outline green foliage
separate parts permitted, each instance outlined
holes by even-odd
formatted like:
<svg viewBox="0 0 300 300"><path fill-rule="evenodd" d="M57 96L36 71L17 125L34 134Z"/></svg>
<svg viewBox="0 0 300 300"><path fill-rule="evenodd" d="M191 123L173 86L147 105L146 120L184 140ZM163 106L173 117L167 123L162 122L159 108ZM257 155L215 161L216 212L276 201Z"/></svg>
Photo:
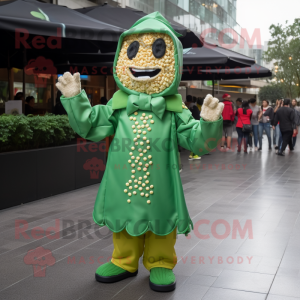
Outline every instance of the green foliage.
<svg viewBox="0 0 300 300"><path fill-rule="evenodd" d="M39 116L27 115L29 116L19 115L16 116L4 114L0 116L0 152L33 149L52 146L57 146L65 143L75 138L75 133L71 127L67 116L65 115L60 116L58 115L47 114L44 116Z"/></svg>
<svg viewBox="0 0 300 300"><path fill-rule="evenodd" d="M300 73L299 69L300 61L300 20L296 19L294 23L290 25L271 25L269 29L272 37L271 42L270 40L268 50L269 51L265 52L264 59L268 62L274 61L275 67L273 71L275 72L275 80L282 88L284 90L285 96L289 98L300 97Z"/></svg>
<svg viewBox="0 0 300 300"><path fill-rule="evenodd" d="M271 85L262 87L259 92L258 96L259 96L260 101L264 100L268 100L274 102L279 99L284 98L285 93L282 87L283 86L281 86L277 84L273 84Z"/></svg>

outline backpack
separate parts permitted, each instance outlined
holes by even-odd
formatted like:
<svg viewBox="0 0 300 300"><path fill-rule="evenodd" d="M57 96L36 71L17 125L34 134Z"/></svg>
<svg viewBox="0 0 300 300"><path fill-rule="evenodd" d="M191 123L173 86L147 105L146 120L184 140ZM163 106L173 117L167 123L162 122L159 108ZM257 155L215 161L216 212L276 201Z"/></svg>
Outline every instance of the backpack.
<svg viewBox="0 0 300 300"><path fill-rule="evenodd" d="M223 124L226 125L231 125L234 120L234 112L232 102L230 105L226 105L225 103L224 108L222 114L223 120Z"/></svg>
<svg viewBox="0 0 300 300"><path fill-rule="evenodd" d="M296 110L294 110L294 122L296 126L300 126L300 112Z"/></svg>

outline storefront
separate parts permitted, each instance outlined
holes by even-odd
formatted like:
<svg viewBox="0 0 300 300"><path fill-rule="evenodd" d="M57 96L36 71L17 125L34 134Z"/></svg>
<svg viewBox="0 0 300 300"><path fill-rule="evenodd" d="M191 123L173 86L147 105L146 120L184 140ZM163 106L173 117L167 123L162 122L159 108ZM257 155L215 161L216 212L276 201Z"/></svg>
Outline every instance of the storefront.
<svg viewBox="0 0 300 300"><path fill-rule="evenodd" d="M46 113L52 113L56 102L56 97L57 91L55 84L59 75L53 75L53 76L44 74L34 75L29 75L25 74L25 100L27 96L33 96L35 100L34 110L36 115L43 115ZM92 106L99 104L102 96L109 100L117 89L113 76L97 75L81 75L81 81L82 87L86 92L90 100ZM14 99L9 99L8 82L8 74L7 69L0 69L0 114L5 113L5 101L12 100ZM23 92L23 70L13 68L10 73L12 85L12 94L15 96L17 92Z"/></svg>

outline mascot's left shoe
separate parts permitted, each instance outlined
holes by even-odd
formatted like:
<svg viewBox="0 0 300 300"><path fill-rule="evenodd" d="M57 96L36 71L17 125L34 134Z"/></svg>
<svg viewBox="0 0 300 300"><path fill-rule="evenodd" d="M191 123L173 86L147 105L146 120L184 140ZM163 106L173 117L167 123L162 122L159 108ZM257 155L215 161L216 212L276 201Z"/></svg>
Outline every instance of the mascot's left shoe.
<svg viewBox="0 0 300 300"><path fill-rule="evenodd" d="M150 272L150 281L149 279L150 288L155 291L160 292L169 292L175 290L176 286L176 278L172 270L164 268L158 267L154 268L152 268Z"/></svg>
<svg viewBox="0 0 300 300"><path fill-rule="evenodd" d="M120 281L130 277L136 276L139 272L137 271L133 273L127 271L115 265L111 262L108 262L98 267L97 271L96 269L95 277L98 282L107 283L112 283Z"/></svg>

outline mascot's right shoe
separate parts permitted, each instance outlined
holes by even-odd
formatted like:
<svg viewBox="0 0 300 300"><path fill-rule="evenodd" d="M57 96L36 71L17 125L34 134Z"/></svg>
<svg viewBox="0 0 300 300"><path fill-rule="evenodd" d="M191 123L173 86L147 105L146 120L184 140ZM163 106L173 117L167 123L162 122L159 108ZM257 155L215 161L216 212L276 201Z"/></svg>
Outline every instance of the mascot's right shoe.
<svg viewBox="0 0 300 300"><path fill-rule="evenodd" d="M98 267L97 271L96 269L95 277L98 282L107 283L112 283L123 280L127 278L135 276L138 274L138 269L136 272L132 273L125 270L115 265L111 262L108 262Z"/></svg>

